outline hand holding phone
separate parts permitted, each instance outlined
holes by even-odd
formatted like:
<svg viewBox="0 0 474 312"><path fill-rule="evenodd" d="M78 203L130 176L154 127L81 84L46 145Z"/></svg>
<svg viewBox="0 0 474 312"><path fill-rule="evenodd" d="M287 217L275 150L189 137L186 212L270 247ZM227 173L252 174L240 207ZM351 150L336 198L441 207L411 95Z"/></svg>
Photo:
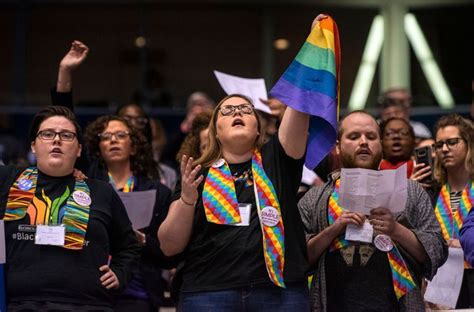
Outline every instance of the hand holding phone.
<svg viewBox="0 0 474 312"><path fill-rule="evenodd" d="M433 164L432 151L430 146L424 146L415 149L415 156L417 167L420 167L419 164L423 164L422 169L418 169L417 171L419 179L416 177L413 178L420 183L425 184L431 184L433 181L433 177L432 172Z"/></svg>

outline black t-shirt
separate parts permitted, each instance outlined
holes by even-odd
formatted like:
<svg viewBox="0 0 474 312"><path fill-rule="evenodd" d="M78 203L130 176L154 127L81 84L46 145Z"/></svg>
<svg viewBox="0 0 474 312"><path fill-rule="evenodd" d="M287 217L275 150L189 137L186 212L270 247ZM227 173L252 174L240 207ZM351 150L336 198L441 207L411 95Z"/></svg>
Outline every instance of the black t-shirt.
<svg viewBox="0 0 474 312"><path fill-rule="evenodd" d="M238 202L251 204L250 226L243 226L221 225L207 222L201 196L199 196L197 203L193 230L189 244L184 253L184 265L181 270L183 281L181 292L212 291L254 285L260 287L275 287L268 277L264 259L262 233L256 208L251 167L251 161L240 164L229 164L230 169L234 177L234 181ZM262 147L261 152L264 169L272 183L279 199L285 232L285 260L284 277L285 283L300 282L306 282L306 272L308 268L306 245L302 222L297 207L296 196L301 177L303 159L296 160L286 155L278 139L274 137ZM174 201L180 197L180 184L173 197ZM203 192L204 180L198 188L199 195ZM207 175L209 168L202 170L201 174Z"/></svg>
<svg viewBox="0 0 474 312"><path fill-rule="evenodd" d="M399 311L398 304L393 288L391 271L386 253L380 251L373 247L374 251L368 260L366 264L361 263L361 255L360 246L356 243L351 265L347 265L339 250L327 253L325 261L326 271L327 303L327 311Z"/></svg>
<svg viewBox="0 0 474 312"><path fill-rule="evenodd" d="M43 302L47 301L80 304L92 304L100 306L112 306L114 292L101 285L100 278L104 273L99 271L99 267L108 263L108 255L112 256L110 266L118 278L122 287L128 282L139 255L139 247L124 207L119 197L109 184L89 178L86 182L89 188L92 201L83 250L72 250L54 246L36 245L34 241L35 231L31 225L35 225L35 221L30 220L30 214L19 220L5 222L7 260L6 267L6 280L7 300L11 302L34 301ZM62 200L61 208L67 201L61 198L67 187L72 193L75 182L72 175L64 177L51 177L39 172L36 191L37 205L48 205L48 200L42 196L42 191L53 205ZM0 167L0 217L3 218L10 188L21 172L12 167Z"/></svg>

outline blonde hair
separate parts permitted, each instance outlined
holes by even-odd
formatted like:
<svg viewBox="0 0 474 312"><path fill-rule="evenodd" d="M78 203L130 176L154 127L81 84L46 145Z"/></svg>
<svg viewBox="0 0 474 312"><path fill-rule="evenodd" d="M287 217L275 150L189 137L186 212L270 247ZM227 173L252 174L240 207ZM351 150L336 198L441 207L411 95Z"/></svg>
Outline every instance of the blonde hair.
<svg viewBox="0 0 474 312"><path fill-rule="evenodd" d="M469 174L472 180L474 177L474 158L473 160L474 152L473 147L474 135L473 123L465 119L461 116L457 114L451 114L442 117L439 119L435 127L435 135L441 129L450 126L456 127L459 131L460 136L464 141L467 147L467 152L464 163L465 169ZM439 157L437 157L435 162L434 175L436 179L439 183L444 184L447 182L447 173L446 168L443 167Z"/></svg>
<svg viewBox="0 0 474 312"><path fill-rule="evenodd" d="M199 164L204 167L209 167L216 161L222 157L222 149L221 145L216 136L217 136L216 122L220 111L220 108L224 102L230 98L236 97L241 98L253 106L251 99L243 95L239 94L230 94L221 100L214 109L209 124L208 145L205 151L201 157L195 161L195 164ZM254 115L257 121L258 129L259 134L255 142L255 147L259 148L263 145L264 139L264 132L262 128L262 124L260 120L258 115L254 112L253 117Z"/></svg>

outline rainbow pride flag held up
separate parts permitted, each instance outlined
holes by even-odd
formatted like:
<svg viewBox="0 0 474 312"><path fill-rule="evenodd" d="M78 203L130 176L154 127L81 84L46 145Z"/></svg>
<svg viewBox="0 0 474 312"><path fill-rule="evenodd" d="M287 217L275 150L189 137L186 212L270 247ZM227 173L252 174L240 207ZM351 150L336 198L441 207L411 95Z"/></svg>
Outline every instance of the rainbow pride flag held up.
<svg viewBox="0 0 474 312"><path fill-rule="evenodd" d="M337 26L333 19L329 16L316 24L297 55L283 75L269 93L294 109L311 115L309 130L309 136L305 163L308 168L312 169L330 152L336 141L337 135L337 126L339 103L340 46Z"/></svg>

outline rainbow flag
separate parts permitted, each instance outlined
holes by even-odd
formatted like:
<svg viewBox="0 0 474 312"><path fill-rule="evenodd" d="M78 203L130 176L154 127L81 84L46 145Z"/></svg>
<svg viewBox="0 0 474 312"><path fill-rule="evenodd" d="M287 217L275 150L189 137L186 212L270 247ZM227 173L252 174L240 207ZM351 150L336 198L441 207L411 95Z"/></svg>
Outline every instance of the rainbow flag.
<svg viewBox="0 0 474 312"><path fill-rule="evenodd" d="M308 144L305 163L308 168L313 169L330 152L336 141L337 135L337 125L339 105L340 47L338 29L336 23L329 16L316 24L294 60L270 92L271 96L275 97L294 109L311 115Z"/></svg>

